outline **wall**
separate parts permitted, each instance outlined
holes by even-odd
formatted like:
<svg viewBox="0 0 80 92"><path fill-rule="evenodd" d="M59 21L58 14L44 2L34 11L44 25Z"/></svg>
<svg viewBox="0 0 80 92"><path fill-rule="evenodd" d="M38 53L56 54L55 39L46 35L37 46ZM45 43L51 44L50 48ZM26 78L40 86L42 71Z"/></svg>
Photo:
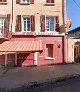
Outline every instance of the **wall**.
<svg viewBox="0 0 80 92"><path fill-rule="evenodd" d="M70 63L74 62L74 60L73 62L74 58L73 45L78 41L80 41L80 39L73 39L69 38L68 41L68 63Z"/></svg>
<svg viewBox="0 0 80 92"><path fill-rule="evenodd" d="M26 5L16 4L16 0L14 0L14 10L13 8L14 12L14 27L15 29L16 24L16 20L15 20L17 15L35 15L35 31L40 31L40 16L42 15L55 16L59 16L60 27L63 23L62 18L62 0L55 0L55 3L52 7L51 5L47 6L45 5L46 1L47 0L34 0L34 4ZM12 30L14 31L16 30Z"/></svg>
<svg viewBox="0 0 80 92"><path fill-rule="evenodd" d="M0 17L2 15L6 15L7 17L7 14L11 14L10 19L10 24L9 28L11 32L11 27L12 17L11 19L12 15L12 0L7 0L7 3L5 4L1 4L0 2Z"/></svg>
<svg viewBox="0 0 80 92"><path fill-rule="evenodd" d="M52 64L57 64L64 63L63 58L64 57L63 52L63 39L62 38L64 37L60 37L54 36L56 37L52 37L46 36L48 37L36 37L36 40L42 40L42 45L43 43L42 47L43 45L43 52L42 53L38 53L38 65ZM53 51L53 52L54 58L53 56L54 60L46 59L45 51L46 47L46 44L54 44ZM58 47L59 46L61 47Z"/></svg>
<svg viewBox="0 0 80 92"><path fill-rule="evenodd" d="M63 45L64 41L63 38L64 40L64 36L36 36L35 38L33 37L34 38L29 38L29 36L25 36L27 37L22 39L23 38L12 38L12 40L26 40L24 41L28 40L26 41L35 40L33 41L39 40L37 41L41 40L42 42L43 52L42 53L38 52L38 65L52 64L57 64L64 63L64 43ZM53 55L54 60L46 59L44 58L46 58L45 53L45 51L46 47L45 49L46 44L53 44L54 45L53 48L53 53L54 57ZM30 65L34 63L33 60L34 60L34 56L32 59L32 54L31 54L27 57L26 58L22 64L23 65L29 65L30 63ZM29 62L27 61L32 60ZM21 57L20 55L19 57Z"/></svg>

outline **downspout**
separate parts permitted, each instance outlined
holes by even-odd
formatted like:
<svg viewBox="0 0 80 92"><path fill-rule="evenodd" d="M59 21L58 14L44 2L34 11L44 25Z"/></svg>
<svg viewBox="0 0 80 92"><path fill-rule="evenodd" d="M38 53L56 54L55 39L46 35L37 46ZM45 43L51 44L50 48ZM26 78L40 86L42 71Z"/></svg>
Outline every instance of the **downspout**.
<svg viewBox="0 0 80 92"><path fill-rule="evenodd" d="M63 25L65 28L66 16L66 0L62 0L62 15L63 21Z"/></svg>
<svg viewBox="0 0 80 92"><path fill-rule="evenodd" d="M12 18L11 29L11 38L12 36L12 31L14 30L13 23L13 16L14 18L13 12L14 14L13 7L13 0L12 1Z"/></svg>
<svg viewBox="0 0 80 92"><path fill-rule="evenodd" d="M67 43L68 43L66 38L66 32L65 31L67 31L65 30L65 23L66 23L66 0L62 0L62 19L63 19L63 27L64 27L64 32L65 32L65 34L63 38L63 62L66 63L67 50L69 49L67 48ZM67 49L67 50L66 50Z"/></svg>

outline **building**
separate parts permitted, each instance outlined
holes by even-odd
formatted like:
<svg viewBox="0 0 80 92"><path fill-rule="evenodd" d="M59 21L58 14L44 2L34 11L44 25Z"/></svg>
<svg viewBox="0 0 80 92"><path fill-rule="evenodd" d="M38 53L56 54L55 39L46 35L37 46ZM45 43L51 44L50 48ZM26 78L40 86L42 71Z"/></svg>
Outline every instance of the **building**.
<svg viewBox="0 0 80 92"><path fill-rule="evenodd" d="M65 63L67 59L66 54L66 46L65 39L66 41L65 31L64 24L65 26L66 8L66 0L0 0L0 37L1 41L0 48L0 64L7 65L16 65L20 66L29 65L39 65L52 64L56 64Z"/></svg>
<svg viewBox="0 0 80 92"><path fill-rule="evenodd" d="M68 32L68 62L70 63L72 63L77 62L75 63L79 62L80 62L80 27L78 27Z"/></svg>

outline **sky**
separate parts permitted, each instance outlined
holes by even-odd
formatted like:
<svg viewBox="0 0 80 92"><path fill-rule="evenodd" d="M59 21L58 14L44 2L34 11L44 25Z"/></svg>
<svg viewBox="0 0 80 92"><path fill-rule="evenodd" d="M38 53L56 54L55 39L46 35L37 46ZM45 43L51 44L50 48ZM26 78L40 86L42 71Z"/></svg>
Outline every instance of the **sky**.
<svg viewBox="0 0 80 92"><path fill-rule="evenodd" d="M69 30L69 31L76 28L80 26L80 0L70 0L66 0L67 2L67 17L72 20L72 25L70 29ZM76 5L76 4L77 3L79 5ZM73 1L76 1L76 3L75 2Z"/></svg>

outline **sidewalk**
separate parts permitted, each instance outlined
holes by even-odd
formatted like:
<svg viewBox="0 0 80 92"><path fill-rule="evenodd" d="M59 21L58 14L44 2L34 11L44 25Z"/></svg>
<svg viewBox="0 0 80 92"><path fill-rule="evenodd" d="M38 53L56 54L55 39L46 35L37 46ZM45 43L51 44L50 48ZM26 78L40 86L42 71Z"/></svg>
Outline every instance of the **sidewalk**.
<svg viewBox="0 0 80 92"><path fill-rule="evenodd" d="M24 85L31 85L35 83L40 83L45 82L52 79L56 79L63 78L67 76L71 76L70 77L74 75L80 75L80 64L66 64L64 65L50 65L46 66L30 67L19 67L9 68L1 67L0 70L0 89L10 89L23 86Z"/></svg>

